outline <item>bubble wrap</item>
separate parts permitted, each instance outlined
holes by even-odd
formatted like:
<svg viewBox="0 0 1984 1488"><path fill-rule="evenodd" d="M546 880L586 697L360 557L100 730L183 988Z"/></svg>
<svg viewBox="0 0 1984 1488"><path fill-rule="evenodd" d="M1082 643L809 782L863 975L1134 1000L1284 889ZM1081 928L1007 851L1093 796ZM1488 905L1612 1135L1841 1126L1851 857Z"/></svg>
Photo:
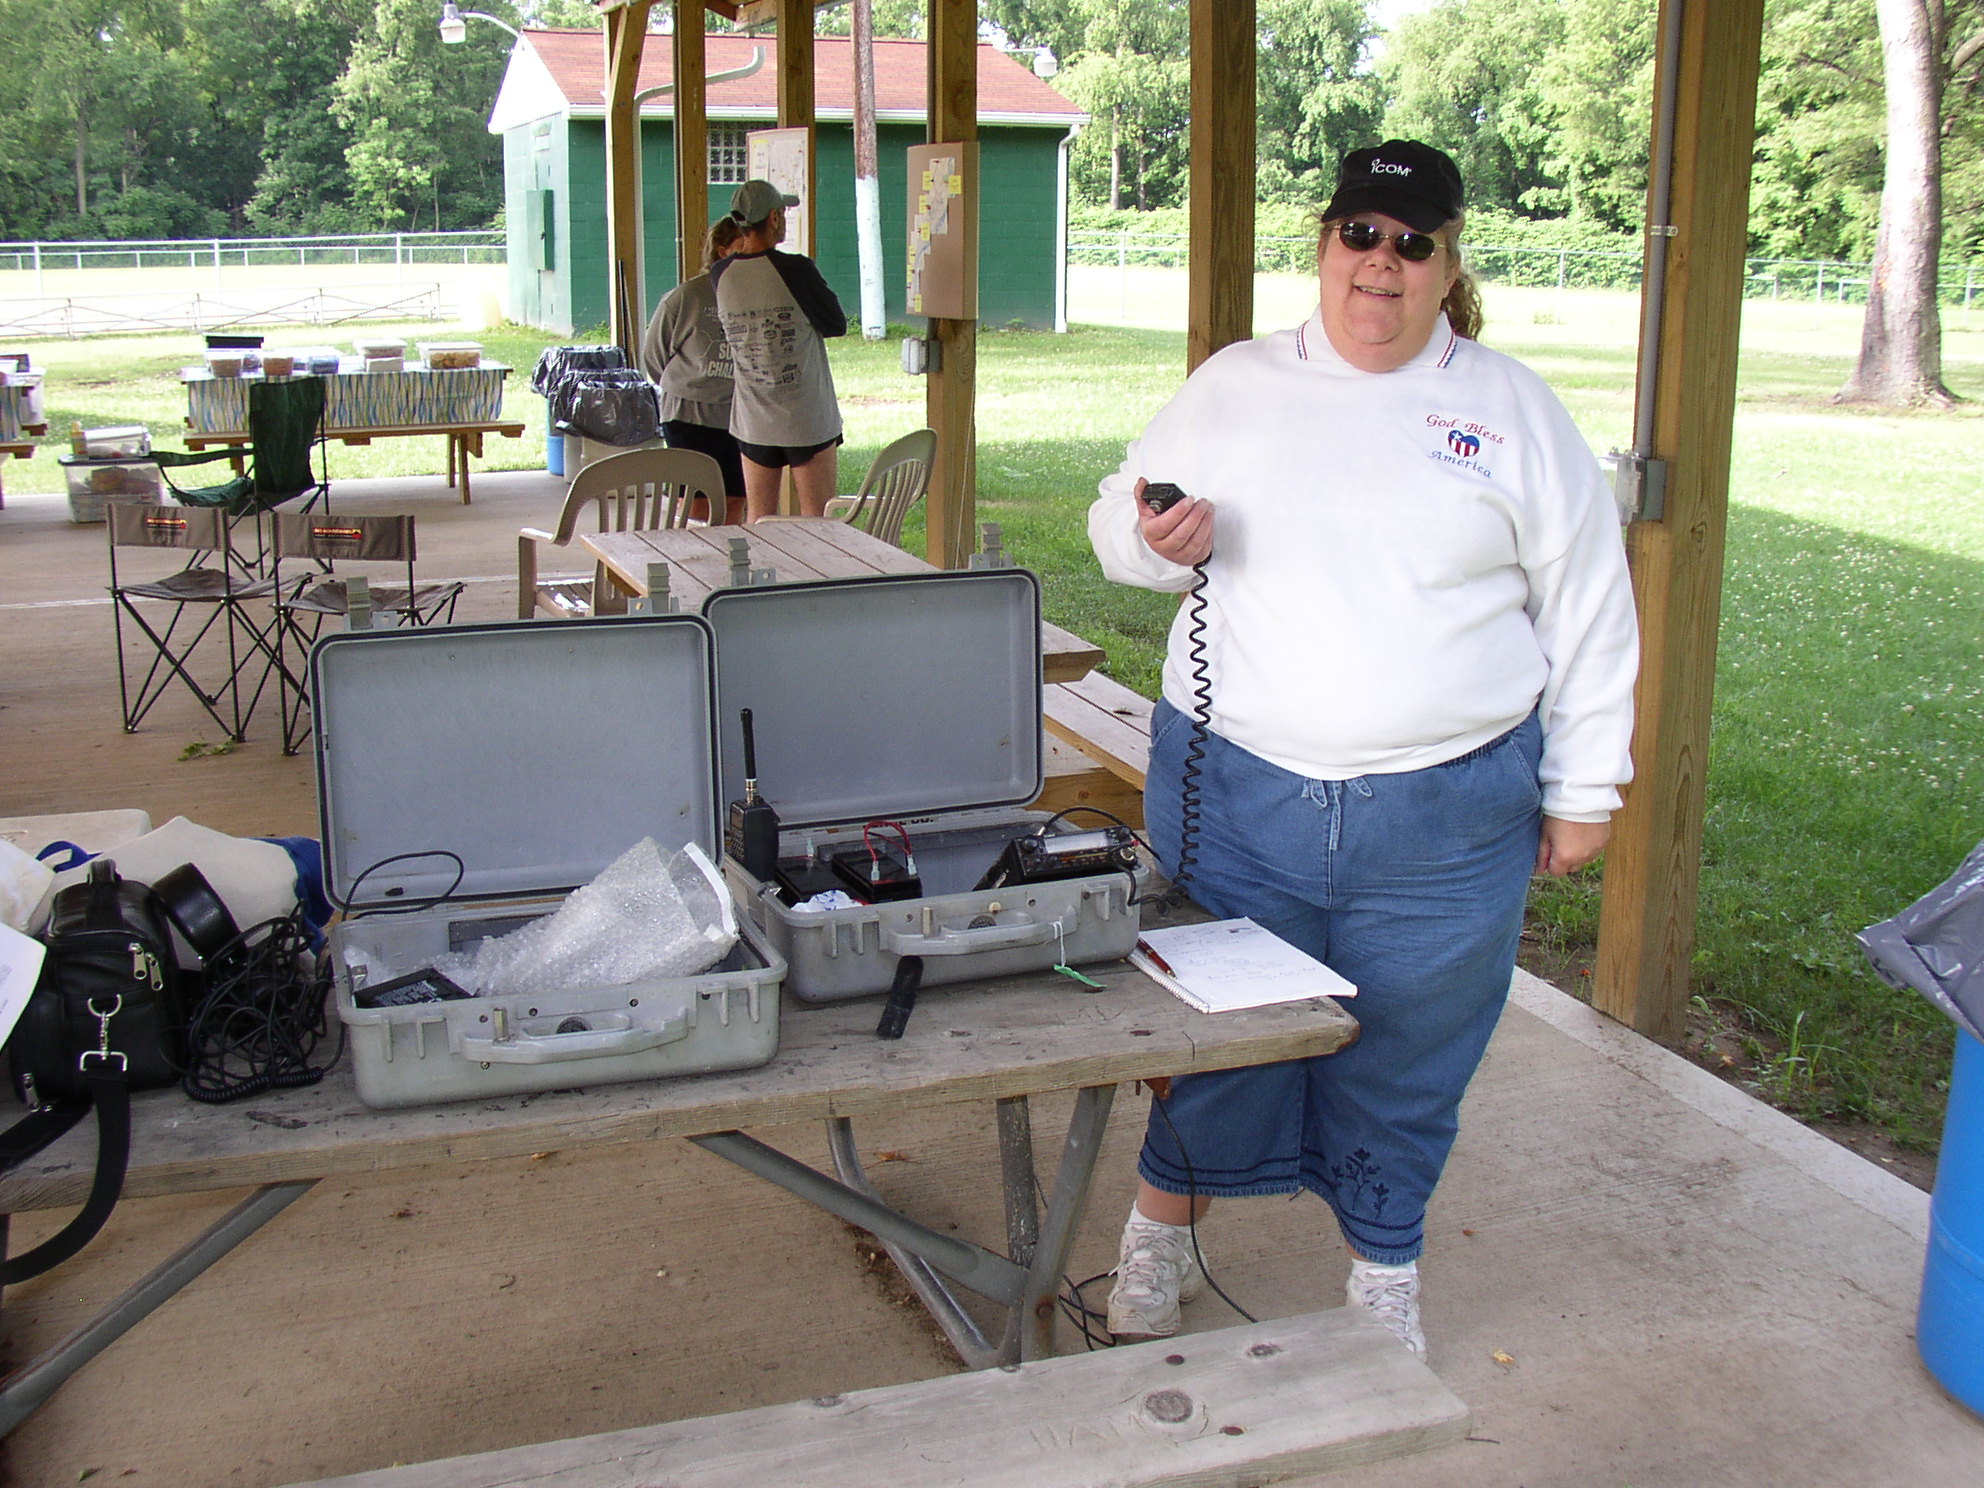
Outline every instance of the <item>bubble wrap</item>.
<svg viewBox="0 0 1984 1488"><path fill-rule="evenodd" d="M632 847L589 884L573 892L556 912L504 936L483 941L471 952L440 958L435 967L474 996L545 995L572 988L625 985L639 980L694 976L724 958L736 940L736 918L714 867L694 844L664 860L653 838L646 838Z"/></svg>

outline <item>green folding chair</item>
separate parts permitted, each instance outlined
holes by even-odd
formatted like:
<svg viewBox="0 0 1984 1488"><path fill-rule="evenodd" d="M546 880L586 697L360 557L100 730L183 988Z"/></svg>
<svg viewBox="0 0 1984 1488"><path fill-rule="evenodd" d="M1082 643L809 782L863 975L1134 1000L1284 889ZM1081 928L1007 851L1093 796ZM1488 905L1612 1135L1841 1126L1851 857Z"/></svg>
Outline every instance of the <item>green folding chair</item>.
<svg viewBox="0 0 1984 1488"><path fill-rule="evenodd" d="M223 508L232 518L253 515L307 495L306 510L328 494L329 484L322 423L325 404L324 381L318 376L252 381L248 387L248 429L251 441L247 446L190 452L154 451L162 476L177 501L184 505ZM233 457L247 457L248 472L216 485L183 488L169 475L171 470ZM317 472L312 469L312 449L318 453Z"/></svg>

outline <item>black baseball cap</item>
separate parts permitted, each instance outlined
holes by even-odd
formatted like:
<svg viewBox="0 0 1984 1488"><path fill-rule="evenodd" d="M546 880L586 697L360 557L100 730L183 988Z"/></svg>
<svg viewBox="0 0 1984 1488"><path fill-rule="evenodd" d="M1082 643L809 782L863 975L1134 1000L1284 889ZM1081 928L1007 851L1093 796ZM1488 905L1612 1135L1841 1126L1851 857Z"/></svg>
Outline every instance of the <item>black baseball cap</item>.
<svg viewBox="0 0 1984 1488"><path fill-rule="evenodd" d="M1331 221L1360 212L1381 212L1422 233L1432 233L1462 214L1465 193L1458 167L1446 153L1424 143L1393 139L1374 147L1350 151L1343 159L1335 192L1323 212L1324 220Z"/></svg>

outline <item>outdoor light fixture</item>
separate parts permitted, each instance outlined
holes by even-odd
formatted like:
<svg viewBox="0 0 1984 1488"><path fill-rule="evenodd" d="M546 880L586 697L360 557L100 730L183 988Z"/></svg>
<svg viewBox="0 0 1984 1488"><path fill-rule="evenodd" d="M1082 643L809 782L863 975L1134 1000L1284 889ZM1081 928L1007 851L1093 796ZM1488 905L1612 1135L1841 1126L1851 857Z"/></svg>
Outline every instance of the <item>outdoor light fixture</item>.
<svg viewBox="0 0 1984 1488"><path fill-rule="evenodd" d="M1037 77L1043 80L1051 79L1057 75L1060 69L1058 61L1049 47L1042 45L1037 48L1031 69Z"/></svg>
<svg viewBox="0 0 1984 1488"><path fill-rule="evenodd" d="M520 39L520 34L517 30L498 18L482 12L462 11L455 0L444 0L439 23L440 38L443 44L456 45L465 43L467 30L466 23L468 19L482 20L496 26L515 38Z"/></svg>

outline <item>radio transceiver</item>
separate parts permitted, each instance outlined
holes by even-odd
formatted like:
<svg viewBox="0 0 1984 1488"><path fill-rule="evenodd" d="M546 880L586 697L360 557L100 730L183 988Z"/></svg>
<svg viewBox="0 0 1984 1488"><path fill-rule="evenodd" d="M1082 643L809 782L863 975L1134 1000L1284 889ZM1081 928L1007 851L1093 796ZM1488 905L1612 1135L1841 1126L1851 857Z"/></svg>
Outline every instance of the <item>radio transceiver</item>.
<svg viewBox="0 0 1984 1488"><path fill-rule="evenodd" d="M1136 866L1135 839L1130 830L1116 825L1099 829L1054 835L1030 834L1014 838L975 887L980 890L1082 877L1113 871L1134 872Z"/></svg>

